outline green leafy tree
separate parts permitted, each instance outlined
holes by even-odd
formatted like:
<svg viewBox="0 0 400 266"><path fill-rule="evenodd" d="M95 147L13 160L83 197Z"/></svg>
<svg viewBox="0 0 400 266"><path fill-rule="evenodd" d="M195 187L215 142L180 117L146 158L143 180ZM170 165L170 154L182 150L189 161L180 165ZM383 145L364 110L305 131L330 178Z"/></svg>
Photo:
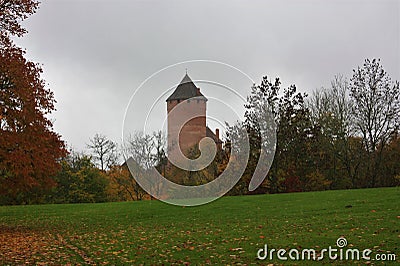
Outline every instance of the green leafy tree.
<svg viewBox="0 0 400 266"><path fill-rule="evenodd" d="M58 186L54 188L49 198L49 202L60 203L85 203L104 202L108 200L107 193L107 187L108 183L107 179L102 171L94 166L90 156L73 152L63 160L61 162L62 169L55 177Z"/></svg>
<svg viewBox="0 0 400 266"><path fill-rule="evenodd" d="M310 166L309 158L307 157L313 135L312 132L312 125L309 111L305 103L306 94L298 93L295 84L285 88L281 95L281 83L278 77L273 84L265 76L260 85L253 86L250 95L247 100L245 118L245 123L247 127L250 138L250 160L244 176L245 180L250 180L256 166L260 152L261 139L259 132L258 118L260 115L255 107L261 103L267 104L274 115L277 126L277 139L275 157L270 171L264 184L272 193L280 192L282 187L287 191L293 190L288 182L284 187L279 184L285 181L279 173L281 168L291 176L284 176L297 185L302 182L301 177L305 176Z"/></svg>

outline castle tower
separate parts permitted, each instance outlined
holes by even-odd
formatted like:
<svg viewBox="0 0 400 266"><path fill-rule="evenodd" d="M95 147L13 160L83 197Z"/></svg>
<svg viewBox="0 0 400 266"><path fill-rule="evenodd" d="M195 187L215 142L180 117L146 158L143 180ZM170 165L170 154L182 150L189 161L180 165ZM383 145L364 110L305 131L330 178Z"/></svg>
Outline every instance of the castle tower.
<svg viewBox="0 0 400 266"><path fill-rule="evenodd" d="M186 74L173 93L167 98L168 134L168 152L172 153L178 146L171 137L174 134L179 134L179 145L183 154L188 155L189 149L197 145L202 138L206 137L207 132L206 119L206 108L207 98L200 92L200 88L197 88L186 72ZM180 129L181 124L180 119L189 113L196 114L196 117L190 120L182 126L181 131ZM179 103L179 107L172 112L172 111Z"/></svg>

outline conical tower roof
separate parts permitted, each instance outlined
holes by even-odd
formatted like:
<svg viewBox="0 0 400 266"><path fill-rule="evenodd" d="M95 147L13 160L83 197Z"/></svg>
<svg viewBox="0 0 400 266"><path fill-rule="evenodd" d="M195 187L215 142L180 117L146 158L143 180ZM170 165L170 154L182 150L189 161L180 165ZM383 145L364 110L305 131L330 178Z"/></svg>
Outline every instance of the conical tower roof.
<svg viewBox="0 0 400 266"><path fill-rule="evenodd" d="M207 98L203 95L202 95L200 91L195 85L187 73L186 73L182 80L173 93L168 97L166 101L177 100L184 100L189 99L195 97L201 97L205 99L207 102Z"/></svg>

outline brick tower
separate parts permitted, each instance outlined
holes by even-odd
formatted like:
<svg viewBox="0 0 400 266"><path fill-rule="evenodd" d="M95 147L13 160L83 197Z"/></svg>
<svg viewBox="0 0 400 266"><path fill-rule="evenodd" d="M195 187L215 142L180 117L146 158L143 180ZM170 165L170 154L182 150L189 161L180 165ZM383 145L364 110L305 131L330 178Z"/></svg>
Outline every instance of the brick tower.
<svg viewBox="0 0 400 266"><path fill-rule="evenodd" d="M206 137L207 133L206 118L206 110L207 98L200 92L200 88L197 88L186 72L186 74L173 93L167 98L168 134L168 152L171 153L177 148L177 145L171 137L172 134L179 134L179 145L183 154L188 155L189 149L197 145L202 138ZM196 117L185 123L179 133L180 125L179 119L189 113L196 114ZM171 112L178 104L180 105L177 109Z"/></svg>

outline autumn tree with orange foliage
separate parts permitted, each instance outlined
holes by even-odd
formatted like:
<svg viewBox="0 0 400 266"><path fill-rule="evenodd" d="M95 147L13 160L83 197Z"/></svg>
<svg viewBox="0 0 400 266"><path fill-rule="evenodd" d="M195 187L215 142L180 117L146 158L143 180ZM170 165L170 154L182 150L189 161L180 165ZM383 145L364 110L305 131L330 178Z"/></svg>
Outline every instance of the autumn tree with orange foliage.
<svg viewBox="0 0 400 266"><path fill-rule="evenodd" d="M24 51L11 42L12 35L19 37L26 33L25 29L21 27L20 22L35 12L38 7L38 1L22 0L10 1L0 0L0 178L1 182L0 194L15 195L21 192L27 192L33 189L50 187L56 184L51 177L59 170L58 160L67 154L64 142L60 139L60 135L54 132L52 123L46 116L55 110L55 101L53 93L45 86L45 81L40 77L42 70L39 65L29 61L24 56Z"/></svg>

